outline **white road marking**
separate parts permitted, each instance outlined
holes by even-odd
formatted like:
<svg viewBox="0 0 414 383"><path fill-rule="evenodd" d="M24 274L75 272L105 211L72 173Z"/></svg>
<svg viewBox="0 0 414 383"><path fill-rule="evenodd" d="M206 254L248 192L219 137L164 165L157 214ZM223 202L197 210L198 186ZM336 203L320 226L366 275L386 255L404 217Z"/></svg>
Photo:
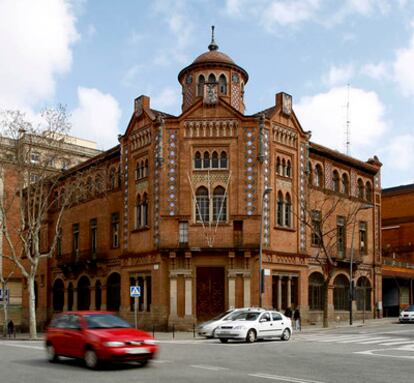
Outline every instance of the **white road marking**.
<svg viewBox="0 0 414 383"><path fill-rule="evenodd" d="M153 359L152 362L155 363L162 364L166 363L170 363L173 361L167 360L163 360Z"/></svg>
<svg viewBox="0 0 414 383"><path fill-rule="evenodd" d="M44 350L46 349L42 346L38 346L23 344L21 344L13 342L0 342L0 345L15 347L19 348L23 348L40 350Z"/></svg>
<svg viewBox="0 0 414 383"><path fill-rule="evenodd" d="M262 373L257 373L255 374L248 374L248 376L257 377L267 379L283 381L298 383L323 383L325 382L310 380L292 377L281 376L273 375Z"/></svg>
<svg viewBox="0 0 414 383"><path fill-rule="evenodd" d="M382 354L377 352L382 351L390 351L394 350L403 351L407 351L407 350L402 350L401 348L390 348L392 349L387 349L371 350L359 352L354 353L359 354L371 356L375 356L392 358L407 359L414 359L414 355L398 355ZM408 350L408 351L411 351L412 350Z"/></svg>
<svg viewBox="0 0 414 383"><path fill-rule="evenodd" d="M362 342L366 341L375 340L379 338L374 338L367 336L363 336L365 337L354 337L356 338L340 341L336 342L342 344L353 343ZM378 337L381 338L384 342L387 338L387 337ZM391 340L391 338L388 338L389 339Z"/></svg>
<svg viewBox="0 0 414 383"><path fill-rule="evenodd" d="M366 341L362 341L356 342L359 344L371 344L380 343L389 340L393 339L389 337L378 337L376 338L372 338Z"/></svg>
<svg viewBox="0 0 414 383"><path fill-rule="evenodd" d="M217 371L228 370L228 368L215 366L203 365L190 365L190 367L195 368L209 370L213 371Z"/></svg>

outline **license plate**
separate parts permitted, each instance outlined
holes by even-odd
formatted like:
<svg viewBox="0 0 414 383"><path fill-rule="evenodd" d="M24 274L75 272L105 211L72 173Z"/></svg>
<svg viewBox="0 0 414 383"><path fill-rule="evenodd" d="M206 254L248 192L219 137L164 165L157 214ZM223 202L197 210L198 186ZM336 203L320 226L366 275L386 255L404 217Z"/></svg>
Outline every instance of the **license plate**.
<svg viewBox="0 0 414 383"><path fill-rule="evenodd" d="M144 347L139 347L141 348L129 348L125 350L127 354L141 354L150 353L150 351L149 349Z"/></svg>

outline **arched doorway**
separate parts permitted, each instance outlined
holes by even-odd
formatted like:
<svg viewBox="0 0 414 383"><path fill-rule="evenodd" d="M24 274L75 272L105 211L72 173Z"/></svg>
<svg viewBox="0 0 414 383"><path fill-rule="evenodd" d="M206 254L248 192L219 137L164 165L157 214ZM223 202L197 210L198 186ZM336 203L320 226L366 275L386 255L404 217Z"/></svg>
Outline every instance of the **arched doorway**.
<svg viewBox="0 0 414 383"><path fill-rule="evenodd" d="M337 310L347 311L349 308L349 301L350 303L349 294L349 281L345 275L341 274L335 278L334 283L334 309Z"/></svg>
<svg viewBox="0 0 414 383"><path fill-rule="evenodd" d="M107 282L107 310L112 311L119 311L120 303L120 274L115 272L108 277Z"/></svg>
<svg viewBox="0 0 414 383"><path fill-rule="evenodd" d="M88 277L84 276L83 276L79 279L77 287L78 301L78 310L89 310L90 308L90 282Z"/></svg>
<svg viewBox="0 0 414 383"><path fill-rule="evenodd" d="M73 301L74 295L73 286L72 282L70 282L67 289L68 299L68 311L72 311L73 309Z"/></svg>
<svg viewBox="0 0 414 383"><path fill-rule="evenodd" d="M95 306L96 310L101 310L102 298L102 293L101 282L98 280L95 285Z"/></svg>
<svg viewBox="0 0 414 383"><path fill-rule="evenodd" d="M54 282L53 287L53 308L54 312L58 312L63 311L64 305L64 284L62 280L58 279Z"/></svg>
<svg viewBox="0 0 414 383"><path fill-rule="evenodd" d="M310 310L317 310L322 311L324 307L324 299L325 293L324 279L322 274L318 272L313 272L309 277L309 284L308 295L309 293L308 301Z"/></svg>

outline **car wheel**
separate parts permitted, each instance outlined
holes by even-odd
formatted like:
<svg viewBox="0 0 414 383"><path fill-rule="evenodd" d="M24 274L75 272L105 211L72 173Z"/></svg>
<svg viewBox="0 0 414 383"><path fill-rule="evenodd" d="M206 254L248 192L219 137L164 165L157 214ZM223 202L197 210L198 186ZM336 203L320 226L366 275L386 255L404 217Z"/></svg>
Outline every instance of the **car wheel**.
<svg viewBox="0 0 414 383"><path fill-rule="evenodd" d="M227 343L228 341L228 339L224 338L220 338L220 342L223 343Z"/></svg>
<svg viewBox="0 0 414 383"><path fill-rule="evenodd" d="M59 356L56 354L54 346L50 343L46 346L47 357L49 362L54 363L58 361L59 360Z"/></svg>
<svg viewBox="0 0 414 383"><path fill-rule="evenodd" d="M99 361L95 351L92 349L87 349L85 352L84 357L84 361L87 368L91 369L95 369L98 367Z"/></svg>
<svg viewBox="0 0 414 383"><path fill-rule="evenodd" d="M246 338L246 342L250 343L254 343L256 340L256 334L254 330L250 329L247 333Z"/></svg>
<svg viewBox="0 0 414 383"><path fill-rule="evenodd" d="M290 339L291 335L291 333L289 329L287 328L282 332L281 339L281 340L286 341L288 341Z"/></svg>

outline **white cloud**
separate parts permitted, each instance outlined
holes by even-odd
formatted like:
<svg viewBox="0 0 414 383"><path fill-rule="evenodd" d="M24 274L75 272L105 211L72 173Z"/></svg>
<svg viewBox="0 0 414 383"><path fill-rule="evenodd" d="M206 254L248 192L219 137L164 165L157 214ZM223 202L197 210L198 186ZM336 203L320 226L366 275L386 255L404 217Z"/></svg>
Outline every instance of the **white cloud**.
<svg viewBox="0 0 414 383"><path fill-rule="evenodd" d="M124 75L121 80L121 82L124 86L129 87L136 87L137 85L138 77L144 67L142 64L136 64L129 68Z"/></svg>
<svg viewBox="0 0 414 383"><path fill-rule="evenodd" d="M262 21L267 29L272 29L274 24L278 24L282 26L293 25L313 18L316 14L321 4L321 0L307 0L285 1L282 0L278 1L271 1L263 11L262 16Z"/></svg>
<svg viewBox="0 0 414 383"><path fill-rule="evenodd" d="M99 148L107 149L117 144L117 137L119 133L118 128L121 116L121 111L118 102L109 94L105 94L94 88L89 88L79 87L78 90L79 105L72 113L71 121L72 125L71 135L73 135L92 140L98 143Z"/></svg>
<svg viewBox="0 0 414 383"><path fill-rule="evenodd" d="M323 83L328 86L331 87L338 85L343 85L349 82L349 80L353 77L354 73L354 68L352 64L350 64L343 66L332 66L329 71L329 73L322 78Z"/></svg>
<svg viewBox="0 0 414 383"><path fill-rule="evenodd" d="M409 46L406 48L398 50L396 54L396 58L393 64L394 75L394 79L404 95L407 96L414 95L414 70L413 72L414 64L414 35L413 33Z"/></svg>
<svg viewBox="0 0 414 383"><path fill-rule="evenodd" d="M412 164L414 163L414 153L413 149L414 145L414 134L404 134L398 136L392 137L388 145L385 147L384 152L387 158L386 162L388 167L395 170L407 171L411 171L411 178L414 178L414 173ZM406 173L404 176L406 177Z"/></svg>
<svg viewBox="0 0 414 383"><path fill-rule="evenodd" d="M72 61L71 45L79 38L75 25L76 20L69 2L62 0L40 0L36 1L28 0L2 0L0 4L0 48L3 53L0 62L0 103L3 107L24 109L30 108L52 96L55 89L55 76L64 73L70 69Z"/></svg>
<svg viewBox="0 0 414 383"><path fill-rule="evenodd" d="M164 87L159 94L151 98L151 106L158 110L171 109L177 109L180 99L180 95L178 91L174 88L170 87Z"/></svg>
<svg viewBox="0 0 414 383"><path fill-rule="evenodd" d="M304 130L312 130L312 141L343 152L345 152L347 111L348 87L336 87L325 93L318 94L311 97L306 97L300 100L295 106L295 110ZM387 123L384 118L385 110L384 106L379 99L376 93L371 91L350 87L349 92L350 107L349 108L349 114L351 138L351 155L366 160L368 156L372 156L377 148L380 139L387 129Z"/></svg>
<svg viewBox="0 0 414 383"><path fill-rule="evenodd" d="M390 77L390 70L389 66L385 63L381 62L382 63L374 64L365 64L361 69L361 73L376 80L386 79Z"/></svg>

